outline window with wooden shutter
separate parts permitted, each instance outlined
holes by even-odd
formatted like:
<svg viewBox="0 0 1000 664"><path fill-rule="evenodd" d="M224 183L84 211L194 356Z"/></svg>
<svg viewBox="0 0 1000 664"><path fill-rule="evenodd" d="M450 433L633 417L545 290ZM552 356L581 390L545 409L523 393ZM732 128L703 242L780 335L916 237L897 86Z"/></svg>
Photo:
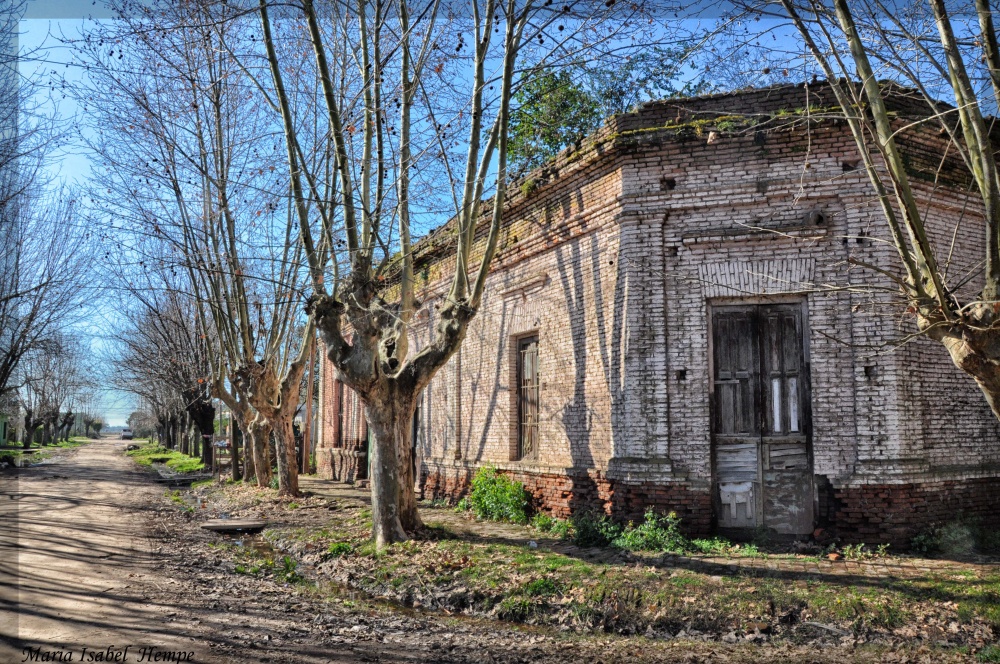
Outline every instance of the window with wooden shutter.
<svg viewBox="0 0 1000 664"><path fill-rule="evenodd" d="M517 459L536 458L538 450L540 374L539 365L538 336L519 338L517 345L517 412L518 422Z"/></svg>

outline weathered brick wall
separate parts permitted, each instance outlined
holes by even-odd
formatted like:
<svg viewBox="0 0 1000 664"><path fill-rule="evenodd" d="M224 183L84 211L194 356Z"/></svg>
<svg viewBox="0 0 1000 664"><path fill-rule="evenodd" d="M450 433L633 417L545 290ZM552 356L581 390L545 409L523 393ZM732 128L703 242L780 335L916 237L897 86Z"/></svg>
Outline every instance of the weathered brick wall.
<svg viewBox="0 0 1000 664"><path fill-rule="evenodd" d="M648 507L662 513L673 511L681 517L684 530L691 535L706 535L712 531L711 499L707 490L692 486L686 482L650 482L628 483L608 477L606 472L596 469L567 469L562 472L537 472L522 468L505 468L501 465L500 470L517 482L522 483L531 495L534 509L563 519L584 510L612 514L623 520L641 521ZM468 494L470 482L475 473L476 464L455 463L441 464L425 475L422 482L424 498L446 499L454 503Z"/></svg>
<svg viewBox="0 0 1000 664"><path fill-rule="evenodd" d="M326 360L324 360L320 386L320 437L316 452L317 473L319 477L346 482L353 482L367 477L367 425L364 418L363 404L354 392L335 380Z"/></svg>
<svg viewBox="0 0 1000 664"><path fill-rule="evenodd" d="M871 484L841 488L834 491L837 509L832 523L845 542L858 543L888 542L897 548L905 550L913 537L932 526L964 520L975 521L984 528L1000 528L1000 494L996 477L973 479L925 481L918 483L894 484Z"/></svg>
<svg viewBox="0 0 1000 664"><path fill-rule="evenodd" d="M998 427L975 387L933 342L921 340L890 351L913 328L890 284L851 261L892 268L898 261L850 134L841 122L807 122L802 114L789 113L790 121L712 133L710 126L677 132L647 129L705 114L774 113L781 109L833 106L824 87L788 87L695 100L684 113L671 101L648 105L637 115L619 116L580 149L566 151L512 199L481 312L474 320L461 350L437 375L421 397L417 442L425 497L461 496L476 465L491 462L527 485L540 508L561 516L582 505L634 518L648 505L679 511L694 533L711 528L710 478L709 317L712 304L748 300L806 302L811 383L812 437L818 518L874 540L877 532L900 541L937 518L947 518L954 501L933 494L951 491L969 511L994 510L989 487L996 487ZM977 259L983 222L965 214L956 231L955 217L963 202L956 188L924 185L931 162L936 169L945 148L929 128L910 137L918 189L929 202L928 217L937 250L953 256L950 275L964 275ZM517 336L538 333L541 371L540 451L536 459L514 460L513 348ZM435 307L447 286L448 258L438 258L422 283L413 347L426 343L435 325ZM892 103L901 112L922 113L921 103L905 100ZM333 391L327 370L322 397L326 411ZM947 164L941 182L958 182L962 176ZM891 500L891 518L877 514ZM921 508L906 512L907 500Z"/></svg>

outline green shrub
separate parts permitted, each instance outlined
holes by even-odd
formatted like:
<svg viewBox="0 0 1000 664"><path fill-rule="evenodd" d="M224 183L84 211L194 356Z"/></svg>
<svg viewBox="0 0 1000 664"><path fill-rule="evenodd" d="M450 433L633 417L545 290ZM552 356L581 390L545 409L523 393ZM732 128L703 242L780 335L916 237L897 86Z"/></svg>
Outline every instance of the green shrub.
<svg viewBox="0 0 1000 664"><path fill-rule="evenodd" d="M598 515L590 511L583 511L573 515L570 521L573 531L573 542L579 547L595 547L608 546L620 536L622 527L605 515Z"/></svg>
<svg viewBox="0 0 1000 664"><path fill-rule="evenodd" d="M631 522L623 526L615 522L606 515L585 511L574 514L567 525L571 525L573 542L578 546L585 547L609 546L632 551L682 552L690 551L714 554L727 553L735 549L730 542L718 538L710 539L688 540L680 531L680 519L674 511L664 515L657 515L651 507L645 513L643 521L637 525ZM757 553L756 547L748 547L743 550L751 556Z"/></svg>
<svg viewBox="0 0 1000 664"><path fill-rule="evenodd" d="M504 475L497 473L495 468L487 465L479 469L472 481L472 489L469 500L473 511L478 518L496 521L507 521L525 525L528 521L527 512L530 496L521 483L515 482Z"/></svg>
<svg viewBox="0 0 1000 664"><path fill-rule="evenodd" d="M570 522L566 520L555 518L542 513L537 513L532 520L532 526L543 533L551 534L556 537L565 539L569 536Z"/></svg>
<svg viewBox="0 0 1000 664"><path fill-rule="evenodd" d="M688 549L690 545L688 541L680 532L680 519L675 512L671 512L664 516L659 516L651 508L646 511L643 522L635 527L631 521L612 541L612 545L626 550L647 551L678 552Z"/></svg>

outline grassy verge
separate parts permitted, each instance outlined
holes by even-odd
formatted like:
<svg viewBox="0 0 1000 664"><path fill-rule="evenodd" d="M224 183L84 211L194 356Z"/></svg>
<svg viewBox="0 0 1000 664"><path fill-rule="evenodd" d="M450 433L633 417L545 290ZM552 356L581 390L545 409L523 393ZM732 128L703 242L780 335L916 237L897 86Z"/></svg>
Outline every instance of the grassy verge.
<svg viewBox="0 0 1000 664"><path fill-rule="evenodd" d="M242 485L217 485L196 490L214 508L237 517L245 514L281 523L264 530L264 540L274 554L264 555L233 547L229 564L232 572L277 577L289 571L284 555L299 565L294 571L315 580L334 597L347 590L410 607L553 627L561 631L719 640L730 643L771 641L796 645L817 643L866 644L879 648L928 647L943 655L993 661L1000 651L1000 570L989 566L922 566L920 562L862 549L837 563L817 556L770 552L720 541L668 543L663 536L674 533L670 523L649 521L603 531L604 546L581 547L570 542L580 525L536 519L534 527L468 522L446 506L426 505L421 513L428 527L413 540L377 552L370 541L371 511L355 499L306 497L295 507L269 492Z"/></svg>
<svg viewBox="0 0 1000 664"><path fill-rule="evenodd" d="M500 538L457 536L441 525L429 527L420 538L376 552L369 540L370 522L366 509L341 509L331 513L322 527L274 528L265 534L276 547L317 565L321 577L401 604L584 632L597 631L651 636L710 635L724 640L775 639L796 643L846 638L879 643L928 643L948 650L993 653L988 649L1000 633L1000 573L940 570L905 578L829 574L819 567L806 571L792 563L818 562L815 558L730 549L724 555L731 563L744 559L762 564L756 567L716 564L702 554L664 556L631 553L615 549L581 549L565 544L556 549L507 543Z"/></svg>
<svg viewBox="0 0 1000 664"><path fill-rule="evenodd" d="M61 441L38 447L32 447L26 450L18 449L4 450L0 451L0 463L6 463L10 465L15 465L19 463L23 465L36 463L52 456L54 451L60 449L72 449L93 442L93 440L82 437L71 437L69 441Z"/></svg>
<svg viewBox="0 0 1000 664"><path fill-rule="evenodd" d="M201 459L183 454L179 451L166 449L153 444L146 444L135 450L126 452L127 455L141 465L150 466L154 463L163 463L169 468L179 473L189 473L201 471L205 468Z"/></svg>

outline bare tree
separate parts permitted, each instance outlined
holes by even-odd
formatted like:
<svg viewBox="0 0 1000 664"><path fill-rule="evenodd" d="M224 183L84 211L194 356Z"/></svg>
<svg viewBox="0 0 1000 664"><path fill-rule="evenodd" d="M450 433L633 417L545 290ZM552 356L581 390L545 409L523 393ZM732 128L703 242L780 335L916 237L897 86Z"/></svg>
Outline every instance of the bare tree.
<svg viewBox="0 0 1000 664"><path fill-rule="evenodd" d="M162 437L171 449L179 444L185 453L200 453L206 462L210 462L211 447L207 442L214 433L214 408L211 402L211 381L213 370L210 345L197 320L189 315L195 304L186 288L184 278L172 278L168 271L148 270L134 275L127 308L113 324L112 338L116 341L110 361L117 368L111 382L120 390L137 395L151 405L161 424ZM195 428L193 444L189 437L191 425Z"/></svg>
<svg viewBox="0 0 1000 664"><path fill-rule="evenodd" d="M52 339L54 334L69 327L82 313L89 296L91 282L83 259L88 249L88 238L78 223L78 201L73 192L52 187L43 177L43 168L59 135L58 127L51 116L45 114L38 81L21 77L18 71L17 32L25 4L22 0L0 0L0 248L0 400L8 398L24 385L17 382L24 361Z"/></svg>
<svg viewBox="0 0 1000 664"><path fill-rule="evenodd" d="M974 378L996 416L1000 417L1000 175L997 167L992 120L986 116L1000 103L1000 56L991 5L984 0L951 9L943 0L932 0L904 11L878 0L850 5L844 0L781 0L782 6L824 74L848 123L875 191L899 260L899 272L889 276L896 281L920 332L944 345L956 366ZM972 178L970 216L982 217L985 235L977 265L970 273L949 279L946 267L949 259L931 237L898 141L906 132L931 122L950 143L950 157L966 169ZM906 127L889 112L885 101L886 78L914 87L926 102L927 121ZM940 103L946 93L954 103L953 107Z"/></svg>
<svg viewBox="0 0 1000 664"><path fill-rule="evenodd" d="M25 429L24 442L25 448L38 437L43 444L57 442L61 430L64 425L64 407L73 403L92 383L86 372L85 360L87 354L82 344L66 334L56 334L33 351L21 365L19 398L25 414ZM35 436L40 429L41 435Z"/></svg>
<svg viewBox="0 0 1000 664"><path fill-rule="evenodd" d="M261 93L280 112L291 191L314 293L309 306L338 379L362 396L373 439L372 462L373 535L378 547L405 539L419 525L411 459L411 423L418 394L457 350L481 304L504 213L508 183L507 156L511 100L522 69L554 67L623 54L621 32L650 21L642 2L616 8L615 3L537 3L530 0L476 0L461 15L447 11L438 0L363 0L345 5L304 0L285 7L279 41L271 16L272 2L257 0L271 83ZM432 341L411 352L409 335L415 311L413 260L416 215L452 208L454 267L450 287L435 313L437 322ZM319 143L311 142L297 90L315 80L321 89L324 135ZM307 36L315 64L304 78L290 64L303 33ZM317 170L309 155L333 153L332 171Z"/></svg>
<svg viewBox="0 0 1000 664"><path fill-rule="evenodd" d="M198 336L205 341L211 369L207 385L230 408L248 443L253 474L262 487L270 482L271 466L266 447L273 431L279 441L277 460L280 493L294 494L298 492L292 423L312 342L312 321L300 315L305 262L295 216L287 205L288 178L273 167L276 127L247 94L246 72L224 54L225 40L247 40L250 35L231 15L240 13L227 5L158 3L138 6L121 4L122 23L104 34L104 42L122 41L130 47L110 57L90 34L81 46L91 72L91 84L81 96L92 109L98 136L91 146L113 167L100 177L95 192L102 209L130 219L131 236L116 228L110 229L133 246L139 269L124 273L119 282L134 284L142 271L158 266L185 275L186 304L194 310ZM157 31L143 30L148 21L165 28Z"/></svg>

